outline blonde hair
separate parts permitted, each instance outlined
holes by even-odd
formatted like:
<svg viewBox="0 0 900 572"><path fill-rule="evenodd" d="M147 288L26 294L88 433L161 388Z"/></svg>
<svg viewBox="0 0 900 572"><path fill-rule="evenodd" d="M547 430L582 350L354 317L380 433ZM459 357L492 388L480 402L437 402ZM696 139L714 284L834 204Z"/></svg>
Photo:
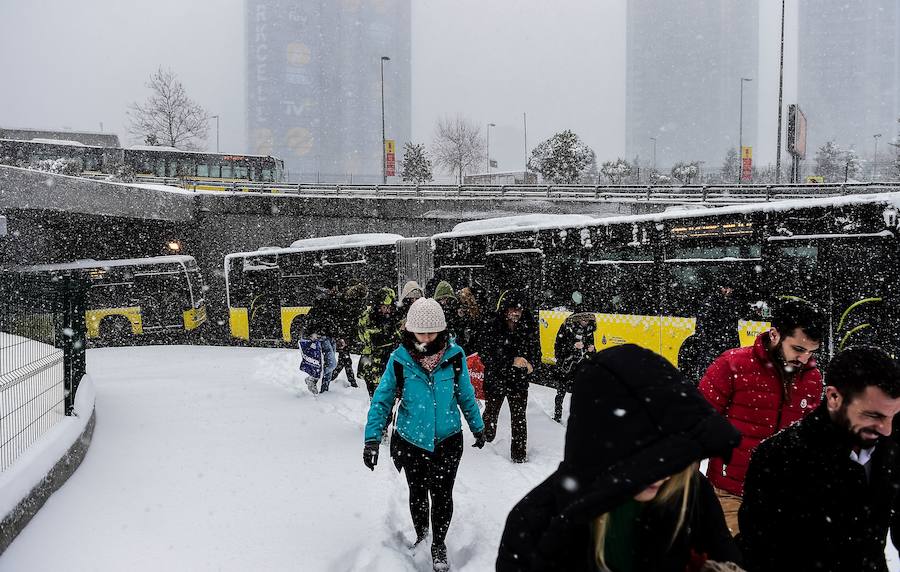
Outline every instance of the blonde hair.
<svg viewBox="0 0 900 572"><path fill-rule="evenodd" d="M690 490L700 463L694 463L674 475L663 484L655 498L649 502L661 504L680 502L680 508L677 522L670 541L670 547L675 540L685 522L690 494ZM593 523L595 552L595 558L600 570L609 571L605 561L605 543L609 525L609 513L605 513L596 518Z"/></svg>

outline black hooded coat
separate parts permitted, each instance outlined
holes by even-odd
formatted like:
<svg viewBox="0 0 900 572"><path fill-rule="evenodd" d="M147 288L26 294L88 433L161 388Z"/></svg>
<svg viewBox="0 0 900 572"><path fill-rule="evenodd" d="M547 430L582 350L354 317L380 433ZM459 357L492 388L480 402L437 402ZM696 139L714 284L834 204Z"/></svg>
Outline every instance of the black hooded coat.
<svg viewBox="0 0 900 572"><path fill-rule="evenodd" d="M741 435L663 358L639 346L625 345L608 349L587 358L576 375L566 436L564 459L557 471L525 496L510 512L501 541L496 567L498 571L596 571L592 523L597 517L615 508L653 483L677 473L703 457L728 455ZM698 473L691 489L685 523L673 543L672 538L680 507L649 503L638 520L636 569L647 571L685 571L692 551L713 560L740 563L740 556L728 530L718 502L708 481Z"/></svg>

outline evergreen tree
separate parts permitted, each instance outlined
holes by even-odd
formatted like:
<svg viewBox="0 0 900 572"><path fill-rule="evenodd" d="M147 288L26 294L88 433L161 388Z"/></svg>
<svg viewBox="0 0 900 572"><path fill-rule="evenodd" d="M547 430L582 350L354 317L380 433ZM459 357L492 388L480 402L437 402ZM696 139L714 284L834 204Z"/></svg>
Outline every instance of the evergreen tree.
<svg viewBox="0 0 900 572"><path fill-rule="evenodd" d="M723 182L728 183L738 182L741 170L741 161L738 150L734 147L728 149L722 167L722 173Z"/></svg>
<svg viewBox="0 0 900 572"><path fill-rule="evenodd" d="M691 184L700 174L699 163L695 161L687 163L683 162L679 162L674 165L671 170L671 177L682 184Z"/></svg>
<svg viewBox="0 0 900 572"><path fill-rule="evenodd" d="M828 141L817 150L815 159L816 165L816 174L823 177L826 182L834 182L843 181L845 176L845 158L839 146L832 141ZM847 174L848 179L851 175L848 167Z"/></svg>
<svg viewBox="0 0 900 572"><path fill-rule="evenodd" d="M533 150L527 164L527 170L540 173L544 179L557 184L569 184L576 183L584 172L588 169L594 153L572 130L565 130L540 143Z"/></svg>
<svg viewBox="0 0 900 572"><path fill-rule="evenodd" d="M630 164L625 160L621 158L618 158L614 161L610 161L604 162L601 168L601 172L608 180L612 184L620 184L627 178L631 176L633 170Z"/></svg>
<svg viewBox="0 0 900 572"><path fill-rule="evenodd" d="M404 153L402 161L402 168L401 177L403 182L411 182L416 183L429 182L433 180L431 160L427 156L424 144L414 144L408 141L404 147Z"/></svg>

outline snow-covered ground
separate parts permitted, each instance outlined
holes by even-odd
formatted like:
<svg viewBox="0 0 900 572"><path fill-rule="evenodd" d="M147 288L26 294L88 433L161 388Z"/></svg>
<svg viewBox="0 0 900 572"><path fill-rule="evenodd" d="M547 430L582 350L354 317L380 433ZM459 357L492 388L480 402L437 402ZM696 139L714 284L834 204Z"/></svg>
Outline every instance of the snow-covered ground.
<svg viewBox="0 0 900 572"><path fill-rule="evenodd" d="M286 350L168 347L89 350L87 366L95 385L97 422L92 445L83 463L0 558L1 571L244 570L378 571L431 570L428 547L411 554L405 546L414 536L407 506L407 488L391 462L385 446L374 474L362 464L362 434L368 403L365 388L349 389L341 376L330 392L315 397L308 393L297 370L297 351ZM533 390L529 407L529 464L515 465L509 461L509 418L504 410L497 439L482 450L466 446L455 490L455 512L447 542L454 570L490 571L508 510L531 488L554 470L561 457L564 429L551 420L554 392L538 387ZM467 446L473 440L465 430Z"/></svg>
<svg viewBox="0 0 900 572"><path fill-rule="evenodd" d="M49 501L0 559L0 571L222 570L398 571L431 569L427 546L411 554L406 545L414 537L407 509L407 491L384 446L379 464L373 474L362 463L362 433L368 402L365 388L351 389L340 377L329 393L314 397L307 392L297 371L297 352L283 349L156 347L89 350L87 367L95 385L97 421L93 443L81 467ZM561 457L564 429L551 420L554 391L533 385L529 403L529 463L517 466L509 462L509 418L504 410L497 439L482 450L466 447L455 490L455 513L447 542L453 570L491 571L507 511L529 490L554 470ZM900 570L895 552L890 548L891 570ZM473 440L465 430L467 446Z"/></svg>

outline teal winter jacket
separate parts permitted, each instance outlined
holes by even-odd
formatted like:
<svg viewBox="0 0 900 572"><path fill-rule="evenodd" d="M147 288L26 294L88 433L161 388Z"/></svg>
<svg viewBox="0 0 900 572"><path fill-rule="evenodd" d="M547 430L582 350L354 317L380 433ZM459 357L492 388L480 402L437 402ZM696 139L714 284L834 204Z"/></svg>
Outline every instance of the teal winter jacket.
<svg viewBox="0 0 900 572"><path fill-rule="evenodd" d="M422 449L433 452L437 443L460 432L462 428L460 410L462 410L471 431L477 434L485 429L470 379L463 350L451 341L434 371L430 375L412 357L406 348L401 346L392 353L371 402L365 432L365 441L380 441L388 422L395 399L397 381L394 371L394 362L402 363L404 374L404 385L397 416L396 428L401 437L410 443ZM457 385L450 359L458 353L462 358L462 369Z"/></svg>

